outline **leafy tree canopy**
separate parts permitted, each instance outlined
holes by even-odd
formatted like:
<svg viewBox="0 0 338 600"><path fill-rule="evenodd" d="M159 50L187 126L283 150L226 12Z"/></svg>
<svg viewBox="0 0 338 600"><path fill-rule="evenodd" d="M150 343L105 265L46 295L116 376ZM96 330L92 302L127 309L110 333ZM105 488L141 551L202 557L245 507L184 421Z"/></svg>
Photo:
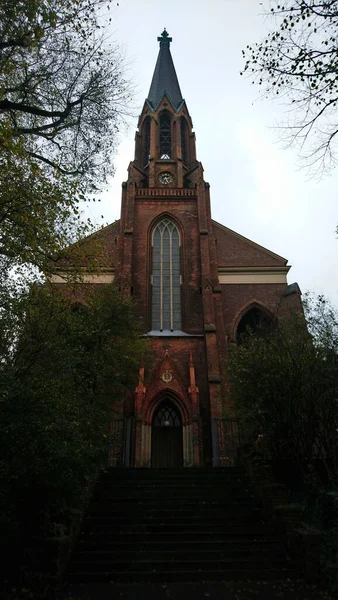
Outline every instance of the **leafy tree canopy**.
<svg viewBox="0 0 338 600"><path fill-rule="evenodd" d="M244 342L232 350L229 361L230 396L249 438L254 441L260 437L269 456L278 459L289 459L304 468L314 456L327 459L328 470L336 470L338 443L338 407L337 403L338 385L338 314L323 297L316 299L309 299L305 302L307 323L302 315L294 314L287 318L278 320L275 326L258 335L249 331Z"/></svg>
<svg viewBox="0 0 338 600"><path fill-rule="evenodd" d="M244 72L253 77L252 82L262 86L266 95L287 96L290 103L289 119L285 125L285 136L288 143L298 145L302 157L312 173L320 174L336 164L338 81L337 77L338 67L337 37L338 33L338 0L273 0L270 14L274 29L260 42L247 46L243 53L245 60Z"/></svg>
<svg viewBox="0 0 338 600"><path fill-rule="evenodd" d="M44 527L46 522L60 517L67 507L75 507L81 502L87 476L91 478L99 464L106 464L109 444L109 424L125 394L132 384L144 351L143 344L130 302L121 299L119 292L112 286L106 285L94 291L86 289L86 304L74 303L74 299L82 297L82 286L69 289L69 299L53 287L34 285L30 289L15 295L8 293L6 311L0 311L0 471L1 475L0 518L3 527L8 527L20 537Z"/></svg>
<svg viewBox="0 0 338 600"><path fill-rule="evenodd" d="M110 0L17 0L0 0L0 255L3 265L9 263L13 265L30 262L41 267L46 256L53 256L67 243L89 232L88 224L80 223L80 203L101 188L113 168L112 160L121 118L129 101L129 85L123 77L122 62L119 52L105 37L105 27L110 21Z"/></svg>

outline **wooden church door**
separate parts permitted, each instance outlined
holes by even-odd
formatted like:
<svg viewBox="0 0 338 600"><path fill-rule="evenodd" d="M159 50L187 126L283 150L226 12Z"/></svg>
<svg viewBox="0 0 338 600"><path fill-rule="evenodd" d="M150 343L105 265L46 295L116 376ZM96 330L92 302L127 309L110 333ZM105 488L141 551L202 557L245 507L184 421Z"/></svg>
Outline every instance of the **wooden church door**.
<svg viewBox="0 0 338 600"><path fill-rule="evenodd" d="M152 467L165 468L175 468L183 466L183 447L182 424L179 412L171 402L166 400L159 405L154 415L152 425L152 436L151 463Z"/></svg>

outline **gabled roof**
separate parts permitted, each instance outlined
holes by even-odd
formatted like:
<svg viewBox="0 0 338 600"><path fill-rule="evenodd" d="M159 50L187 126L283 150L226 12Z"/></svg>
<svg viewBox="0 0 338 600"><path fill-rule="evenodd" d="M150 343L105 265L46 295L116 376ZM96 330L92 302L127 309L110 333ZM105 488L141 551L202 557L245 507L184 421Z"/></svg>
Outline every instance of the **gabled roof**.
<svg viewBox="0 0 338 600"><path fill-rule="evenodd" d="M118 261L118 247L115 241L116 236L118 236L120 228L120 219L106 226L101 228L72 245L66 248L58 260L57 264L57 268L63 268L70 265L75 262L79 267L86 267L93 266L94 262L101 267L115 268Z"/></svg>
<svg viewBox="0 0 338 600"><path fill-rule="evenodd" d="M183 100L179 84L174 65L170 51L170 43L172 39L164 28L161 37L157 38L160 43L160 48L147 100L151 107L155 109L165 94L168 96L173 106L177 109Z"/></svg>
<svg viewBox="0 0 338 600"><path fill-rule="evenodd" d="M212 221L214 235L217 239L217 247L218 263L219 267L226 266L272 266L282 265L286 266L288 261L284 258L241 235L236 232L213 220Z"/></svg>

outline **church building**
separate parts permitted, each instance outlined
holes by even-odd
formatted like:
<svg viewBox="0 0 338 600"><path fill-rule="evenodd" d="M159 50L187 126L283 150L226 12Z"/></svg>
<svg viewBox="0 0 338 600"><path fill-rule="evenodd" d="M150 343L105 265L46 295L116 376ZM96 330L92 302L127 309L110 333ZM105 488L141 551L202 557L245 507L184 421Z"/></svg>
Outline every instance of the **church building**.
<svg viewBox="0 0 338 600"><path fill-rule="evenodd" d="M204 179L202 163L198 161L192 120L182 94L170 51L171 38L165 29L158 39L160 48L149 92L139 119L135 142L135 156L128 169L128 180L122 184L121 218L96 234L105 248L106 259L93 283L114 282L125 296L135 298L137 317L143 324L152 359L135 373L136 386L118 409L112 428L113 441L110 463L116 466L158 467L225 466L233 464L238 443L237 421L228 403L223 373L230 346L236 343L247 326L254 327L302 306L298 284L287 285L288 267L286 259L212 220L210 202L210 186Z"/></svg>

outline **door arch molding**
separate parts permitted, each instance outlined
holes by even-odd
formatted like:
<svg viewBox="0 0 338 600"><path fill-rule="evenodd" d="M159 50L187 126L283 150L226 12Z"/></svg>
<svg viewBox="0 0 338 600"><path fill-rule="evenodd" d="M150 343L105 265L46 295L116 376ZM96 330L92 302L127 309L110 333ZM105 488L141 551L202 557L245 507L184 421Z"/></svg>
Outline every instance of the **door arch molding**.
<svg viewBox="0 0 338 600"><path fill-rule="evenodd" d="M183 398L182 398L175 392L171 388L166 388L162 390L149 400L145 407L144 414L144 423L148 425L152 425L153 415L157 408L165 398L169 398L172 403L178 410L181 416L182 426L190 424L191 420L190 410Z"/></svg>
<svg viewBox="0 0 338 600"><path fill-rule="evenodd" d="M190 408L183 398L175 392L169 388L165 388L153 396L145 405L143 409L143 417L137 428L136 440L137 454L135 466L152 467L152 427L153 417L158 407L165 401L171 402L180 415L182 427L183 463L181 466L188 467L199 465L199 457L195 457L193 446L193 440L196 435L196 423L192 423Z"/></svg>

